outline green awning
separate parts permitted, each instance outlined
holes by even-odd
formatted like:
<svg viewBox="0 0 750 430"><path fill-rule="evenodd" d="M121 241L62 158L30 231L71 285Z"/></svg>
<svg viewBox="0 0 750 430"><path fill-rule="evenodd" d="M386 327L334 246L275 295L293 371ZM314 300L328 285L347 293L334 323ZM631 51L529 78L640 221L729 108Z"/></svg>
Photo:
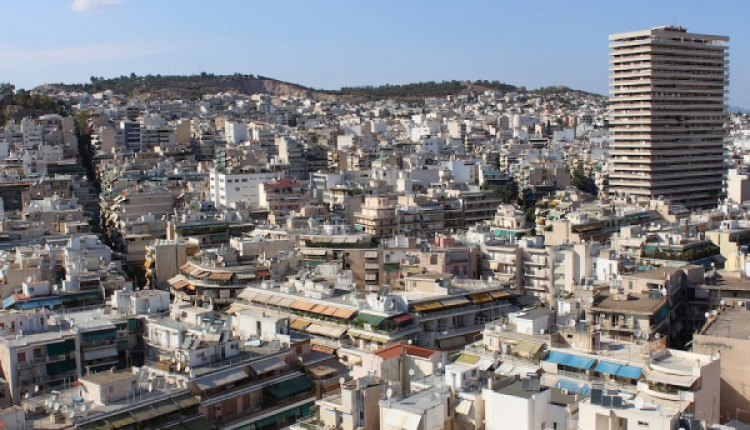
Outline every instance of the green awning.
<svg viewBox="0 0 750 430"><path fill-rule="evenodd" d="M315 384L311 379L303 375L296 377L296 378L266 387L267 392L278 399L283 399L309 390L313 388Z"/></svg>
<svg viewBox="0 0 750 430"><path fill-rule="evenodd" d="M377 327L386 317L372 314L363 313L359 313L357 317L356 317L354 321L373 326Z"/></svg>
<svg viewBox="0 0 750 430"><path fill-rule="evenodd" d="M83 333L81 337L83 341L87 341L102 340L111 339L115 338L117 333L115 329L109 329L111 330L100 331L87 333Z"/></svg>
<svg viewBox="0 0 750 430"><path fill-rule="evenodd" d="M50 356L61 355L75 350L75 340L69 339L62 342L47 345L47 355Z"/></svg>
<svg viewBox="0 0 750 430"><path fill-rule="evenodd" d="M400 263L387 263L385 264L384 265L384 271L387 273L391 273L400 271Z"/></svg>
<svg viewBox="0 0 750 430"><path fill-rule="evenodd" d="M112 427L116 429L128 426L136 423L136 419L129 413L125 413L117 415L112 417L104 418Z"/></svg>
<svg viewBox="0 0 750 430"><path fill-rule="evenodd" d="M206 418L202 416L196 419L182 423L183 426L190 430L209 430L214 428L212 423Z"/></svg>

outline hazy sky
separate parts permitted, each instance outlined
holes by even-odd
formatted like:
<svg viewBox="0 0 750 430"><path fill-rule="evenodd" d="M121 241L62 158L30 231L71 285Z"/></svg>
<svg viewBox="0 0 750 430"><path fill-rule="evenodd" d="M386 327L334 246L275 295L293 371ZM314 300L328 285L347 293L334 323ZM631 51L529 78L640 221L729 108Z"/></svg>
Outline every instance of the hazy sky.
<svg viewBox="0 0 750 430"><path fill-rule="evenodd" d="M677 23L694 32L730 36L730 104L750 108L750 2L742 0L733 2L680 0L676 1L486 1L327 1L171 0L0 0L0 81L10 81L20 88L30 88L45 82L88 82L90 75L112 77L127 74L191 74L203 71L218 74L242 73L263 75L318 88L337 89L342 86L396 84L430 80L473 79L497 80L530 88L559 84L605 94L608 83L608 34Z"/></svg>

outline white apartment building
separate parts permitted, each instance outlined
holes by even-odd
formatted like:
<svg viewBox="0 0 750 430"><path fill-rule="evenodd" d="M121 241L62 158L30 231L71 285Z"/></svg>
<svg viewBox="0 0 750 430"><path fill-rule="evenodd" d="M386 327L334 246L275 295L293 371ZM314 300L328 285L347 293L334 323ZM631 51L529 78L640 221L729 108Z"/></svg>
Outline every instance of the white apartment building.
<svg viewBox="0 0 750 430"><path fill-rule="evenodd" d="M210 198L217 207L228 207L234 202L244 201L253 206L259 205L259 185L272 181L278 173L271 172L245 172L229 173L217 171L213 171L210 175L209 182Z"/></svg>

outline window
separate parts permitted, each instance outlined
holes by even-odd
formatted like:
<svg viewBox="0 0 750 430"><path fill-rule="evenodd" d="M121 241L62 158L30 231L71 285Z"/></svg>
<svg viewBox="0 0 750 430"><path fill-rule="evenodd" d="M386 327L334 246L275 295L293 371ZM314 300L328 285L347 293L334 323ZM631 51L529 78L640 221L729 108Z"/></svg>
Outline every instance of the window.
<svg viewBox="0 0 750 430"><path fill-rule="evenodd" d="M638 426L649 427L649 423L644 421L638 421L637 424Z"/></svg>
<svg viewBox="0 0 750 430"><path fill-rule="evenodd" d="M25 352L22 352L18 354L18 362L26 362L26 356Z"/></svg>

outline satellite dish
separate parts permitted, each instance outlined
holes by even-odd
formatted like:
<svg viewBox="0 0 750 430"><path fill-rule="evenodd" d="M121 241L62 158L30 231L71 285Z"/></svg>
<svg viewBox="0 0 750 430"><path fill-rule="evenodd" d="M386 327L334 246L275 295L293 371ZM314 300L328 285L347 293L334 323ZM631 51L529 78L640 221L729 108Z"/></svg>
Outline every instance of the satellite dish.
<svg viewBox="0 0 750 430"><path fill-rule="evenodd" d="M31 398L30 397L30 393L28 392L24 394L24 398L27 399Z"/></svg>
<svg viewBox="0 0 750 430"><path fill-rule="evenodd" d="M409 369L409 371L408 372L410 376L414 376L415 372L414 369Z"/></svg>
<svg viewBox="0 0 750 430"><path fill-rule="evenodd" d="M34 391L37 392L41 391L40 390L40 386L39 385L35 385Z"/></svg>
<svg viewBox="0 0 750 430"><path fill-rule="evenodd" d="M389 400L393 396L393 392L392 388L389 387L386 391L386 396Z"/></svg>
<svg viewBox="0 0 750 430"><path fill-rule="evenodd" d="M718 314L717 310L712 310L711 312L713 316L716 316Z"/></svg>
<svg viewBox="0 0 750 430"><path fill-rule="evenodd" d="M68 419L73 419L75 415L75 411L71 410L70 410L66 412L65 415Z"/></svg>
<svg viewBox="0 0 750 430"><path fill-rule="evenodd" d="M52 406L52 409L55 411L59 411L61 406L59 402L55 401Z"/></svg>
<svg viewBox="0 0 750 430"><path fill-rule="evenodd" d="M636 337L640 337L641 335L641 331L638 329L637 328L634 332L634 336Z"/></svg>
<svg viewBox="0 0 750 430"><path fill-rule="evenodd" d="M635 408L639 409L643 409L645 402L643 398L638 396L637 395L634 399L634 404Z"/></svg>
<svg viewBox="0 0 750 430"><path fill-rule="evenodd" d="M151 392L154 390L154 383L149 383L148 387L148 391Z"/></svg>
<svg viewBox="0 0 750 430"><path fill-rule="evenodd" d="M190 367L189 365L185 367L184 370L187 373L191 372L190 371Z"/></svg>
<svg viewBox="0 0 750 430"><path fill-rule="evenodd" d="M340 385L344 385L344 384L346 380L343 376L339 378L339 381Z"/></svg>
<svg viewBox="0 0 750 430"><path fill-rule="evenodd" d="M648 339L649 337L649 333L644 332L642 335L642 336L644 339Z"/></svg>
<svg viewBox="0 0 750 430"><path fill-rule="evenodd" d="M655 339L658 340L660 339L661 335L658 333L657 332L654 336Z"/></svg>
<svg viewBox="0 0 750 430"><path fill-rule="evenodd" d="M413 344L413 340L412 339L408 339L407 342L408 345L412 345Z"/></svg>
<svg viewBox="0 0 750 430"><path fill-rule="evenodd" d="M707 320L710 316L710 312L705 312L704 317L705 315L705 317Z"/></svg>
<svg viewBox="0 0 750 430"><path fill-rule="evenodd" d="M86 404L81 404L79 407L80 412L86 412L87 408L88 409Z"/></svg>
<svg viewBox="0 0 750 430"><path fill-rule="evenodd" d="M540 332L541 335L544 335L545 333L545 329L541 329Z"/></svg>
<svg viewBox="0 0 750 430"><path fill-rule="evenodd" d="M63 414L67 414L71 409L68 405L63 405L61 409Z"/></svg>
<svg viewBox="0 0 750 430"><path fill-rule="evenodd" d="M589 297L587 300L587 301L589 304L593 304L594 303L594 299L593 297Z"/></svg>
<svg viewBox="0 0 750 430"><path fill-rule="evenodd" d="M29 283L33 281L33 278L30 276L29 276L26 278L26 282Z"/></svg>

